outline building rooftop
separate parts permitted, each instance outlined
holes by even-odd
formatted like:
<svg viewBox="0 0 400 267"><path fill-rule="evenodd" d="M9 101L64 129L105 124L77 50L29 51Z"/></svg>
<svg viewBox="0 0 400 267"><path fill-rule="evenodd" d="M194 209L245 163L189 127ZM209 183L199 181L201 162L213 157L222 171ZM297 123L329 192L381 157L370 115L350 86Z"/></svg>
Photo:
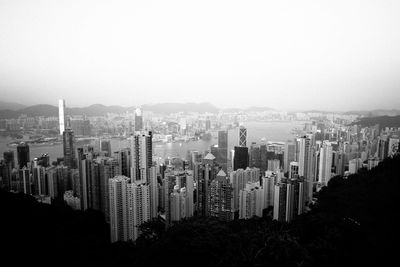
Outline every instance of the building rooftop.
<svg viewBox="0 0 400 267"><path fill-rule="evenodd" d="M206 160L215 160L215 156L213 154L209 153L203 158Z"/></svg>

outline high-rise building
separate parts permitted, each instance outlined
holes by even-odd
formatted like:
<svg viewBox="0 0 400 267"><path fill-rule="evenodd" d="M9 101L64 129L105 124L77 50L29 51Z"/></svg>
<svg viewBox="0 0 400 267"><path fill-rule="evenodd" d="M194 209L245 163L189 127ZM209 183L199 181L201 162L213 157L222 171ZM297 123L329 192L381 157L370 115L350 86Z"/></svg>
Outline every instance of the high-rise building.
<svg viewBox="0 0 400 267"><path fill-rule="evenodd" d="M46 171L44 167L38 166L39 167L34 167L32 173L33 174L32 177L34 189L34 195L48 195L48 191L46 178L45 175Z"/></svg>
<svg viewBox="0 0 400 267"><path fill-rule="evenodd" d="M131 171L131 157L130 148L126 148L119 151L118 152L117 156L120 167L121 175L128 176L126 177L131 177L130 173Z"/></svg>
<svg viewBox="0 0 400 267"><path fill-rule="evenodd" d="M28 168L24 167L24 168L18 170L18 176L20 183L20 192L22 192L25 194L31 194L31 187L30 176L30 172Z"/></svg>
<svg viewBox="0 0 400 267"><path fill-rule="evenodd" d="M249 219L255 216L262 217L265 203L264 198L265 198L263 189L260 185L260 182L251 183L250 182L246 184L244 189L240 190L239 205L239 219Z"/></svg>
<svg viewBox="0 0 400 267"><path fill-rule="evenodd" d="M261 157L260 146L259 146L254 142L253 142L250 147L250 151L249 166L252 167L261 168Z"/></svg>
<svg viewBox="0 0 400 267"><path fill-rule="evenodd" d="M239 129L239 146L242 147L246 147L247 145L247 130L244 126L240 126Z"/></svg>
<svg viewBox="0 0 400 267"><path fill-rule="evenodd" d="M149 185L139 182L134 182L127 184L128 211L128 224L129 240L135 241L139 237L140 233L140 226L151 219L150 196L150 190Z"/></svg>
<svg viewBox="0 0 400 267"><path fill-rule="evenodd" d="M70 129L66 129L63 133L63 149L64 161L64 165L69 167L74 169L76 165L75 148L74 132Z"/></svg>
<svg viewBox="0 0 400 267"><path fill-rule="evenodd" d="M135 111L135 131L142 131L143 129L143 119L142 112L140 108L137 108Z"/></svg>
<svg viewBox="0 0 400 267"><path fill-rule="evenodd" d="M110 140L101 140L100 145L100 150L101 152L105 152L105 154L107 157L111 157L112 156L111 151L112 151L111 148L111 144Z"/></svg>
<svg viewBox="0 0 400 267"><path fill-rule="evenodd" d="M110 205L109 203L110 220L110 224L111 242L124 241L129 241L129 226L128 220L129 212L127 187L130 179L124 176L118 176L109 180L109 197Z"/></svg>
<svg viewBox="0 0 400 267"><path fill-rule="evenodd" d="M264 192L264 208L268 208L269 207L274 206L274 198L275 186L276 174L271 172L270 174L265 177L262 178L262 188Z"/></svg>
<svg viewBox="0 0 400 267"><path fill-rule="evenodd" d="M30 151L29 146L27 143L21 142L17 147L17 152L18 166L20 169L24 167L28 167L28 163L30 162Z"/></svg>
<svg viewBox="0 0 400 267"><path fill-rule="evenodd" d="M232 185L223 170L220 170L215 179L211 181L209 189L210 189L208 196L209 216L217 218L224 221L228 221L233 220L234 216L233 203L233 190Z"/></svg>
<svg viewBox="0 0 400 267"><path fill-rule="evenodd" d="M63 133L66 128L66 122L65 105L65 101L64 99L60 99L59 102L59 131L60 135L63 135Z"/></svg>
<svg viewBox="0 0 400 267"><path fill-rule="evenodd" d="M362 163L363 163L361 159L362 158L356 158L349 161L349 173L352 174L356 174L361 167L362 169Z"/></svg>
<svg viewBox="0 0 400 267"><path fill-rule="evenodd" d="M249 159L248 148L244 146L239 146L241 147L235 146L234 149L234 153L233 170L241 169L245 169L248 167Z"/></svg>
<svg viewBox="0 0 400 267"><path fill-rule="evenodd" d="M296 179L282 179L281 182L275 185L274 200L274 204L273 219L282 222L289 222L293 220L296 216L302 214L304 207L304 201L303 197L304 193L303 191L304 185L302 180Z"/></svg>
<svg viewBox="0 0 400 267"><path fill-rule="evenodd" d="M331 177L332 156L332 147L330 142L325 141L320 149L319 160L319 166L318 183L322 186L327 186L329 181Z"/></svg>
<svg viewBox="0 0 400 267"><path fill-rule="evenodd" d="M285 143L284 160L284 172L288 172L289 170L289 163L296 160L296 154L295 156L296 149L296 145L293 143L288 141L288 142Z"/></svg>
<svg viewBox="0 0 400 267"><path fill-rule="evenodd" d="M5 151L3 154L4 159L2 168L2 172L0 174L2 177L2 186L3 186L5 190L9 190L11 187L11 178L13 169L15 168L14 151L10 150L11 151Z"/></svg>
<svg viewBox="0 0 400 267"><path fill-rule="evenodd" d="M237 170L230 173L230 183L232 184L233 192L233 210L238 212L239 208L239 204L240 190L243 190L248 182L254 183L260 181L260 169L256 168L246 168L246 170L240 169Z"/></svg>
<svg viewBox="0 0 400 267"><path fill-rule="evenodd" d="M140 182L144 183L149 182L150 175L149 170L152 165L152 132L150 131L146 133L138 133L131 137L131 165L132 163L131 172L131 178L132 182Z"/></svg>

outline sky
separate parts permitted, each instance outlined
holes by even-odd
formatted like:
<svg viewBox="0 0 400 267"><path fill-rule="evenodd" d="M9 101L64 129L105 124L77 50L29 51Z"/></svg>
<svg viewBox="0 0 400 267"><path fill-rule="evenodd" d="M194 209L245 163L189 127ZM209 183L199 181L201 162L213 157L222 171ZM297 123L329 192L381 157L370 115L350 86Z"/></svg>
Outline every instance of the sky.
<svg viewBox="0 0 400 267"><path fill-rule="evenodd" d="M68 106L85 106L97 103L109 105L135 106L144 104L174 102L209 102L221 108L234 107L265 106L280 109L364 110L382 108L400 108L400 1L376 0L272 0L253 1L217 0L190 1L186 0L151 1L51 0L0 0L0 100L29 104L43 103L57 105L58 98L64 98Z"/></svg>

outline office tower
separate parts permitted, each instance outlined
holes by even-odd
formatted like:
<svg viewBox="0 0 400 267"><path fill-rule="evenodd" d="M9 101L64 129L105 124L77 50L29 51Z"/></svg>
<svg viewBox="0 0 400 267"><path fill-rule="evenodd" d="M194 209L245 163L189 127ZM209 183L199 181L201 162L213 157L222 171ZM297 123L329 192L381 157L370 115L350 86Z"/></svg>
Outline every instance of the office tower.
<svg viewBox="0 0 400 267"><path fill-rule="evenodd" d="M275 184L276 174L271 173L271 174L266 177L263 177L262 180L262 188L264 192L264 208L268 208L269 207L274 206L274 200Z"/></svg>
<svg viewBox="0 0 400 267"><path fill-rule="evenodd" d="M290 163L289 174L289 179L296 178L300 177L299 176L299 166L298 162L292 162Z"/></svg>
<svg viewBox="0 0 400 267"><path fill-rule="evenodd" d="M137 108L135 111L135 131L142 131L143 129L143 119L142 112L140 108Z"/></svg>
<svg viewBox="0 0 400 267"><path fill-rule="evenodd" d="M105 152L105 156L110 157L112 156L111 149L111 144L110 140L101 140L100 145L100 150L101 152Z"/></svg>
<svg viewBox="0 0 400 267"><path fill-rule="evenodd" d="M228 148L228 132L226 131L218 131L218 146L219 148L223 148L227 150Z"/></svg>
<svg viewBox="0 0 400 267"><path fill-rule="evenodd" d="M128 220L129 213L127 188L130 178L123 176L118 176L109 180L109 197L110 205L109 203L110 221L110 226L111 242L124 241L128 241L129 237Z"/></svg>
<svg viewBox="0 0 400 267"><path fill-rule="evenodd" d="M18 170L18 176L20 184L20 192L22 192L25 194L31 194L31 187L30 176L30 172L28 168L24 167L23 168Z"/></svg>
<svg viewBox="0 0 400 267"><path fill-rule="evenodd" d="M260 169L256 168L246 168L246 170L240 169L237 170L230 173L230 183L232 184L233 192L233 210L238 212L239 208L239 202L240 190L243 190L248 182L252 182L252 183L261 181L260 180Z"/></svg>
<svg viewBox="0 0 400 267"><path fill-rule="evenodd" d="M109 184L109 179L113 178L116 176L120 176L121 174L119 162L116 159L107 157L101 157L96 159L98 166L98 174L96 174L96 167L91 175L98 175L99 191L98 190L99 196L99 209L105 216L106 222L109 222L109 196L108 192Z"/></svg>
<svg viewBox="0 0 400 267"><path fill-rule="evenodd" d="M5 162L6 162L8 166L12 169L16 168L15 167L14 151L10 150L3 152L4 163Z"/></svg>
<svg viewBox="0 0 400 267"><path fill-rule="evenodd" d="M263 144L260 145L260 172L264 174L268 167L267 162L268 162L267 151L267 145L263 143Z"/></svg>
<svg viewBox="0 0 400 267"><path fill-rule="evenodd" d="M224 171L227 170L227 150L225 149L220 148L216 146L212 146L211 149L211 153L214 157L215 155L215 160L218 164Z"/></svg>
<svg viewBox="0 0 400 267"><path fill-rule="evenodd" d="M209 216L209 204L207 200L209 193L209 187L212 180L214 180L217 173L218 168L215 164L213 155L209 153L203 159L203 163L196 163L193 174L197 185L196 200L196 210L198 216Z"/></svg>
<svg viewBox="0 0 400 267"><path fill-rule="evenodd" d="M151 219L150 200L150 190L149 185L143 183L139 182L134 182L127 184L128 212L128 224L129 240L135 241L139 237L140 233L139 227L145 222L149 221Z"/></svg>
<svg viewBox="0 0 400 267"><path fill-rule="evenodd" d="M240 126L239 129L239 146L242 147L246 147L247 145L247 130L244 126Z"/></svg>
<svg viewBox="0 0 400 267"><path fill-rule="evenodd" d="M303 187L303 181L296 179L282 179L281 182L275 185L274 200L274 204L273 219L282 222L289 222L293 220L296 216L302 214L303 210L304 203L303 194L304 196Z"/></svg>
<svg viewBox="0 0 400 267"><path fill-rule="evenodd" d="M59 131L60 135L63 135L63 133L66 128L66 122L65 105L65 101L64 99L60 99L59 102Z"/></svg>
<svg viewBox="0 0 400 267"><path fill-rule="evenodd" d="M249 164L250 168L251 167L261 168L261 155L260 146L259 146L254 142L253 141L250 147Z"/></svg>
<svg viewBox="0 0 400 267"><path fill-rule="evenodd" d="M324 142L320 150L319 161L319 168L318 181L321 186L327 186L329 181L331 177L332 156L332 147L330 142L324 141Z"/></svg>
<svg viewBox="0 0 400 267"><path fill-rule="evenodd" d="M24 167L28 167L28 163L30 162L30 151L29 146L27 143L21 142L17 147L17 156L18 166L20 169Z"/></svg>
<svg viewBox="0 0 400 267"><path fill-rule="evenodd" d="M246 169L248 166L249 156L247 147L241 147L235 146L234 149L234 155L233 170L242 169Z"/></svg>
<svg viewBox="0 0 400 267"><path fill-rule="evenodd" d="M168 169L165 173L165 177L163 180L163 184L162 188L163 192L163 201L164 205L165 213L166 226L168 227L171 223L171 203L170 199L171 195L174 191L175 186L177 181L176 176L176 172L169 170Z"/></svg>
<svg viewBox="0 0 400 267"><path fill-rule="evenodd" d="M190 172L186 173L185 180L185 186L183 187L178 184L174 185L174 192L170 194L170 207L171 209L170 214L170 218L171 222L178 221L184 218L188 218L193 216L194 209L193 204L194 206L193 199L193 177Z"/></svg>
<svg viewBox="0 0 400 267"><path fill-rule="evenodd" d="M264 191L260 185L260 182L251 183L250 182L246 184L244 189L240 190L239 205L239 219L249 219L253 217L253 216L262 217L265 203L264 200Z"/></svg>
<svg viewBox="0 0 400 267"><path fill-rule="evenodd" d="M361 159L362 158L356 158L349 161L349 172L350 174L354 174L358 173L358 171L361 167L362 169L362 163L363 163Z"/></svg>
<svg viewBox="0 0 400 267"><path fill-rule="evenodd" d="M289 166L290 162L295 161L296 156L295 154L296 150L296 146L293 142L289 141L288 140L285 144L284 159L284 171L285 173L289 171Z"/></svg>
<svg viewBox="0 0 400 267"><path fill-rule="evenodd" d="M224 221L228 221L233 220L234 215L233 206L233 190L232 185L223 170L220 170L215 179L211 181L209 189L208 201L209 213L210 217L215 217L219 219Z"/></svg>
<svg viewBox="0 0 400 267"><path fill-rule="evenodd" d="M9 150L11 151L5 151L3 154L4 160L3 162L2 173L0 173L0 174L2 177L2 186L3 186L5 190L9 190L11 187L11 180L12 170L15 168L14 151Z"/></svg>
<svg viewBox="0 0 400 267"><path fill-rule="evenodd" d="M280 160L276 159L272 160L268 160L268 166L267 170L269 171L273 171L274 172L280 169Z"/></svg>
<svg viewBox="0 0 400 267"><path fill-rule="evenodd" d="M152 165L152 132L150 131L146 133L138 133L131 137L131 165L132 163L131 172L131 178L132 182L140 182L145 183L149 181L149 170Z"/></svg>
<svg viewBox="0 0 400 267"><path fill-rule="evenodd" d="M150 195L150 217L153 218L157 218L158 214L159 200L158 196L159 196L158 188L157 173L157 168L154 166L152 166L149 171L150 173L149 177L150 179L149 185Z"/></svg>
<svg viewBox="0 0 400 267"><path fill-rule="evenodd" d="M298 163L299 169L299 173L298 173L300 177L304 177L308 180L308 171L309 157L310 153L311 143L310 139L305 136L297 139L299 150Z"/></svg>
<svg viewBox="0 0 400 267"><path fill-rule="evenodd" d="M45 178L45 173L46 171L44 167L43 167L37 166L39 167L34 167L32 173L33 174L32 177L34 189L33 194L36 195L48 195L47 184L47 182Z"/></svg>
<svg viewBox="0 0 400 267"><path fill-rule="evenodd" d="M70 168L75 168L76 162L75 151L75 147L74 132L70 129L66 129L63 133L63 149L64 161L64 165L69 167Z"/></svg>
<svg viewBox="0 0 400 267"><path fill-rule="evenodd" d="M117 152L117 158L119 163L119 167L121 172L121 175L129 177L131 177L130 173L131 169L131 157L130 148L126 148L121 150Z"/></svg>

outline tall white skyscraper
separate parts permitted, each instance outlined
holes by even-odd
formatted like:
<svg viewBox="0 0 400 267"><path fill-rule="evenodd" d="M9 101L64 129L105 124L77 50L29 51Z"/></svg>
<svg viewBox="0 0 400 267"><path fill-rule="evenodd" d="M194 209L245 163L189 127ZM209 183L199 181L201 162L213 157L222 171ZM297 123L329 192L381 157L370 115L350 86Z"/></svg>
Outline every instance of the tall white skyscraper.
<svg viewBox="0 0 400 267"><path fill-rule="evenodd" d="M324 141L324 142L320 150L319 169L318 181L321 186L327 186L328 183L331 177L332 156L332 147L330 143L331 142Z"/></svg>
<svg viewBox="0 0 400 267"><path fill-rule="evenodd" d="M131 172L131 178L132 182L148 183L150 178L150 168L152 165L152 132L143 132L134 135L131 139L131 165L132 163Z"/></svg>
<svg viewBox="0 0 400 267"><path fill-rule="evenodd" d="M127 186L130 178L123 176L117 176L109 180L109 200L110 224L111 242L123 241L127 241L129 239L128 218L129 213L128 206L128 201Z"/></svg>
<svg viewBox="0 0 400 267"><path fill-rule="evenodd" d="M65 129L66 124L65 107L65 101L64 99L60 99L59 102L59 127L60 135L62 135Z"/></svg>
<svg viewBox="0 0 400 267"><path fill-rule="evenodd" d="M141 183L134 182L127 185L128 205L128 222L129 236L129 240L135 241L139 237L140 233L139 229L140 225L147 221L149 221L151 217L150 200L150 189L149 185Z"/></svg>

